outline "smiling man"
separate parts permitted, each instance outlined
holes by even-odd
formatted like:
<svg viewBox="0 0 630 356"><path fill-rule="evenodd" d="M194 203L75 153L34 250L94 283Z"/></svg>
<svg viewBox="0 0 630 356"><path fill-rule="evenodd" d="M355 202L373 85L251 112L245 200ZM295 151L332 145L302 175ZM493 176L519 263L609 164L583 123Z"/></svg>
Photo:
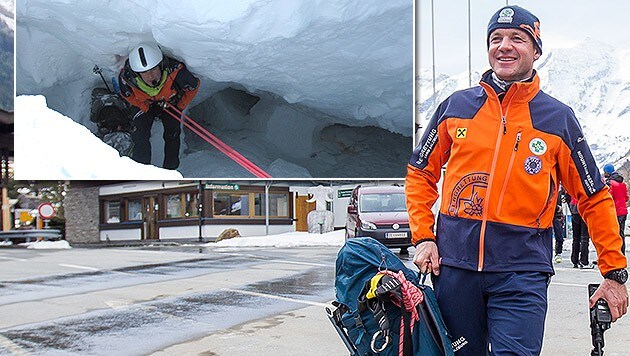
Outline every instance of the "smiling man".
<svg viewBox="0 0 630 356"><path fill-rule="evenodd" d="M432 272L436 295L447 326L452 334L457 355L513 354L522 355L537 355L541 352L547 305L547 287L553 272L552 223L560 182L578 202L578 208L587 225L598 255L598 265L604 280L590 302L592 306L599 297L609 301L613 322L626 313L628 306L626 259L622 253L613 201L602 179L572 109L539 90L540 80L532 65L543 54L539 18L521 7L511 5L502 8L491 17L487 30L488 59L492 69L483 75L479 86L454 93L439 106L409 162L406 183L407 204L413 243L416 247L414 262L421 270ZM431 209L438 196L437 184L447 163L442 189L442 199L436 227Z"/></svg>

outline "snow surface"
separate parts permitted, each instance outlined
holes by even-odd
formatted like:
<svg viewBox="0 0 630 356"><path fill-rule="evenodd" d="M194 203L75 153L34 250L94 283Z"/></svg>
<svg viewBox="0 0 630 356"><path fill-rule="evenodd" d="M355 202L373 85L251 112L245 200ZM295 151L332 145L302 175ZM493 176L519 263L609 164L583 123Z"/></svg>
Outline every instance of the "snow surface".
<svg viewBox="0 0 630 356"><path fill-rule="evenodd" d="M411 0L374 1L354 0L244 0L233 2L190 0L186 1L114 0L105 2L70 0L22 0L17 3L17 95L45 95L50 108L96 131L88 116L91 88L104 85L99 76L91 73L95 62L103 69L106 79L115 76L131 48L141 41L156 41L165 53L183 61L202 81L199 93L189 107L191 116L240 153L276 177L402 177L412 148L413 100L413 13ZM185 129L179 170L186 177L252 177L247 172ZM152 164L160 165L162 159L161 124L156 124L152 133ZM341 125L362 126L362 136L349 138ZM18 111L19 120L29 120ZM248 97L256 101L243 104Z"/></svg>
<svg viewBox="0 0 630 356"><path fill-rule="evenodd" d="M219 241L219 242L206 244L207 247L287 247L310 246L342 246L345 242L345 233L343 229L323 234L312 234L305 232L292 232L275 235L260 236L238 237Z"/></svg>
<svg viewBox="0 0 630 356"><path fill-rule="evenodd" d="M293 232L274 235L260 236L238 237L220 241L215 243L214 242L205 244L206 247L285 247L312 246L341 246L345 243L344 230L339 230L322 234L310 234L306 232ZM30 249L67 249L72 248L68 242L64 240L58 241L40 241L29 243L19 244L25 246ZM9 246L13 243L4 243L4 241L0 241L0 246Z"/></svg>
<svg viewBox="0 0 630 356"><path fill-rule="evenodd" d="M15 179L51 180L70 179L84 180L99 179L136 179L141 176L145 179L181 179L182 175L177 171L161 169L150 165L139 164L127 157L120 157L117 151L103 142L95 136L85 127L55 111L47 108L46 99L42 96L21 96L16 98L15 103L16 113L19 112L23 118L29 117L31 120L15 120L15 160L14 165Z"/></svg>
<svg viewBox="0 0 630 356"><path fill-rule="evenodd" d="M59 240L61 241L40 241L28 243L20 244L21 245L26 245L28 249L70 249L72 248L68 242L64 240Z"/></svg>
<svg viewBox="0 0 630 356"><path fill-rule="evenodd" d="M595 39L588 39L573 48L553 49L547 50L534 66L541 78L541 89L572 108L581 124L585 135L596 161L600 167L607 163L613 163L617 168L630 160L630 70L627 64L630 59L630 52L618 49ZM455 91L468 88L468 71L451 77L436 73L436 94L433 98L432 72L428 69L420 69L416 82L420 100L416 104L420 124L425 127L439 104ZM484 70L473 71L472 81L477 84ZM415 138L420 139L421 133Z"/></svg>

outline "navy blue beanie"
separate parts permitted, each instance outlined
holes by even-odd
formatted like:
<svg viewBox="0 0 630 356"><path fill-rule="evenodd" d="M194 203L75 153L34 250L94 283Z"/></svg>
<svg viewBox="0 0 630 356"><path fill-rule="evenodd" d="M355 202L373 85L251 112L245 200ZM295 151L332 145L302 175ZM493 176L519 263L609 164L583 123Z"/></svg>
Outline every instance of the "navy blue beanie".
<svg viewBox="0 0 630 356"><path fill-rule="evenodd" d="M490 35L495 29L504 28L514 28L524 30L532 39L540 54L542 54L542 41L540 35L540 22L537 17L527 10L515 5L510 5L502 8L495 13L491 18L488 24L487 37L487 43L489 48Z"/></svg>

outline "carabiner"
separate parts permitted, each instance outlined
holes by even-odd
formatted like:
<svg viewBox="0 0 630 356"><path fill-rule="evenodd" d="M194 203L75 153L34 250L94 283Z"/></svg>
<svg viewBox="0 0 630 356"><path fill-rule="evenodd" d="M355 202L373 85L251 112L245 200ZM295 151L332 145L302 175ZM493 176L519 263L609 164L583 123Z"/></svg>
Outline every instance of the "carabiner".
<svg viewBox="0 0 630 356"><path fill-rule="evenodd" d="M388 333L384 336L384 340L385 340L383 344L380 348L376 349L376 342L381 336L381 335L385 333L383 330L379 330L373 335L370 346L373 352L378 353L382 352L389 345L391 341L391 338Z"/></svg>

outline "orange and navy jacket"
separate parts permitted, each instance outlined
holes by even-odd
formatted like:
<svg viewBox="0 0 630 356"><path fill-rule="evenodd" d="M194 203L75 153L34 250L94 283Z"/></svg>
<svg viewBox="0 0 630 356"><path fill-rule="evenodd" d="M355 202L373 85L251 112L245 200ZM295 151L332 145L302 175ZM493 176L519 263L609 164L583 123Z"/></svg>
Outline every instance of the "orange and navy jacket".
<svg viewBox="0 0 630 356"><path fill-rule="evenodd" d="M118 76L121 96L131 104L146 113L154 102L162 101L175 103L179 110L184 110L197 93L200 81L189 72L184 64L170 57L164 56L161 66L163 71L166 71L167 76L166 80L159 93L155 96L151 96L144 92L137 86L136 81L139 75L132 70L127 59Z"/></svg>
<svg viewBox="0 0 630 356"><path fill-rule="evenodd" d="M541 91L537 73L530 82L518 82L511 85L501 101L490 84L491 70L483 75L479 86L454 93L438 107L409 162L406 180L406 194L413 244L425 239L435 239L443 264L470 270L494 272L533 271L552 273L552 221L560 181L572 197L577 197L579 213L586 222L599 258L598 265L602 274L627 266L626 259L621 253L621 244L613 201L602 179L578 122L571 108ZM434 216L430 209L438 197L437 185L445 165L440 207L434 235Z"/></svg>

